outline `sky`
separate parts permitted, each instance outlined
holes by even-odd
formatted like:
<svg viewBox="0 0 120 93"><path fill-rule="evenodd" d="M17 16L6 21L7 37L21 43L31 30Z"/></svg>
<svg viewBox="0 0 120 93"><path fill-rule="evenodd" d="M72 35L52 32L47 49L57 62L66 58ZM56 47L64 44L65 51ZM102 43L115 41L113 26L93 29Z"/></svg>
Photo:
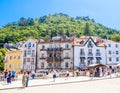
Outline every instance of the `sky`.
<svg viewBox="0 0 120 93"><path fill-rule="evenodd" d="M0 0L0 27L1 27L8 23L16 21L16 22L22 17L28 18L29 17L34 18L38 18L45 15L57 13L62 13L67 14L72 17L81 16L88 16L91 18L93 18L96 22L104 25L111 28L115 29L120 30L120 0Z"/></svg>

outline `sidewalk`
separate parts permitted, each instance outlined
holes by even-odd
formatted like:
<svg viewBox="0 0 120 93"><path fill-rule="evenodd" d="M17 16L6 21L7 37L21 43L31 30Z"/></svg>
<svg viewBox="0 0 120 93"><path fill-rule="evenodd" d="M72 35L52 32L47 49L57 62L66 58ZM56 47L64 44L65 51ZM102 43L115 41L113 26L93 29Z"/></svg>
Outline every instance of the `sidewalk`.
<svg viewBox="0 0 120 93"><path fill-rule="evenodd" d="M95 77L91 80L91 78L89 77L84 76L81 76L77 77L69 77L68 79L66 78L56 78L55 82L53 82L53 79L39 79L29 80L29 87L42 86L50 85L63 84L71 83L80 82L85 82L89 81L98 80L106 79L111 78L109 76L105 77ZM10 84L6 84L2 81L1 83L0 81L0 90L13 89L18 88L22 88L22 81L20 80L16 81L14 81ZM114 78L114 77L115 76L111 77Z"/></svg>

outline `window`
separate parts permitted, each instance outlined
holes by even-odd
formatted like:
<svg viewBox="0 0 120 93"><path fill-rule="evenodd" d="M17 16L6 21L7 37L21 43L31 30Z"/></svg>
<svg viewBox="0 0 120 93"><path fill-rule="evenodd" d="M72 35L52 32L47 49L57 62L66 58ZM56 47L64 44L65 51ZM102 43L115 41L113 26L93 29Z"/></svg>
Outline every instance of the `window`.
<svg viewBox="0 0 120 93"><path fill-rule="evenodd" d="M35 50L32 50L32 55L35 55Z"/></svg>
<svg viewBox="0 0 120 93"><path fill-rule="evenodd" d="M119 61L119 58L117 56L116 61Z"/></svg>
<svg viewBox="0 0 120 93"><path fill-rule="evenodd" d="M42 49L45 49L45 47L46 46L42 45Z"/></svg>
<svg viewBox="0 0 120 93"><path fill-rule="evenodd" d="M34 58L30 59L33 61L31 62L34 62Z"/></svg>
<svg viewBox="0 0 120 93"><path fill-rule="evenodd" d="M12 67L10 63L9 68L11 68Z"/></svg>
<svg viewBox="0 0 120 93"><path fill-rule="evenodd" d="M108 51L109 54L111 54L111 51Z"/></svg>
<svg viewBox="0 0 120 93"><path fill-rule="evenodd" d="M91 41L89 41L87 46L92 48L93 46Z"/></svg>
<svg viewBox="0 0 120 93"><path fill-rule="evenodd" d="M25 46L26 47L27 47L26 43Z"/></svg>
<svg viewBox="0 0 120 93"><path fill-rule="evenodd" d="M118 55L118 51L116 51L117 56Z"/></svg>
<svg viewBox="0 0 120 93"><path fill-rule="evenodd" d="M27 54L31 54L31 50L28 50Z"/></svg>
<svg viewBox="0 0 120 93"><path fill-rule="evenodd" d="M45 54L43 53L42 52L41 57L44 58Z"/></svg>
<svg viewBox="0 0 120 93"><path fill-rule="evenodd" d="M24 52L24 56L26 56L26 49Z"/></svg>
<svg viewBox="0 0 120 93"><path fill-rule="evenodd" d="M70 67L69 66L68 62L66 62L65 65L66 68Z"/></svg>
<svg viewBox="0 0 120 93"><path fill-rule="evenodd" d="M32 47L31 46L31 43L28 43L28 48Z"/></svg>
<svg viewBox="0 0 120 93"><path fill-rule="evenodd" d="M88 56L92 56L93 55L92 50L93 49L88 49Z"/></svg>
<svg viewBox="0 0 120 93"><path fill-rule="evenodd" d="M100 56L100 49L96 49L96 56Z"/></svg>
<svg viewBox="0 0 120 93"><path fill-rule="evenodd" d="M80 49L80 54L83 54L81 55L85 54L84 51L84 49Z"/></svg>
<svg viewBox="0 0 120 93"><path fill-rule="evenodd" d="M25 59L24 57L23 62L26 62L26 58Z"/></svg>
<svg viewBox="0 0 120 93"><path fill-rule="evenodd" d="M16 59L16 56L14 56L14 59Z"/></svg>
<svg viewBox="0 0 120 93"><path fill-rule="evenodd" d="M65 53L65 57L69 57L69 53Z"/></svg>
<svg viewBox="0 0 120 93"><path fill-rule="evenodd" d="M114 45L117 47L115 48L118 48L118 44Z"/></svg>
<svg viewBox="0 0 120 93"><path fill-rule="evenodd" d="M48 66L51 67L52 67L52 63L48 63Z"/></svg>
<svg viewBox="0 0 120 93"><path fill-rule="evenodd" d="M18 59L20 59L20 55L19 54Z"/></svg>
<svg viewBox="0 0 120 93"><path fill-rule="evenodd" d="M10 56L10 60L12 60L12 56Z"/></svg>
<svg viewBox="0 0 120 93"><path fill-rule="evenodd" d="M27 58L27 62L30 62L30 58Z"/></svg>
<svg viewBox="0 0 120 93"><path fill-rule="evenodd" d="M41 66L41 68L44 68L44 63L42 61Z"/></svg>
<svg viewBox="0 0 120 93"><path fill-rule="evenodd" d="M68 49L69 47L68 43L67 45L66 43L65 48Z"/></svg>
<svg viewBox="0 0 120 93"><path fill-rule="evenodd" d="M108 47L111 47L111 44L108 44Z"/></svg>
<svg viewBox="0 0 120 93"><path fill-rule="evenodd" d="M34 47L35 47L34 43L33 46Z"/></svg>
<svg viewBox="0 0 120 93"><path fill-rule="evenodd" d="M112 61L112 58L109 58L109 61Z"/></svg>

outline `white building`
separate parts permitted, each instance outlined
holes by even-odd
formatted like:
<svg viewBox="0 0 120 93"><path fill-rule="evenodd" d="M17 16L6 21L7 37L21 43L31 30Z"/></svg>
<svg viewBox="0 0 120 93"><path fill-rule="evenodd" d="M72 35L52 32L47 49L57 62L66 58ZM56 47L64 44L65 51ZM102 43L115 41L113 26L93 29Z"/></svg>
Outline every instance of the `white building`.
<svg viewBox="0 0 120 93"><path fill-rule="evenodd" d="M115 65L119 63L120 63L120 43L109 40L105 40L106 48L106 54L107 58L106 61L108 62L105 62L109 65Z"/></svg>
<svg viewBox="0 0 120 93"><path fill-rule="evenodd" d="M38 53L37 62L37 68L38 70L45 69L72 69L73 67L73 50L72 46L73 42L72 39L65 36L62 37L58 36L57 37L53 37L52 39L48 41L40 40L38 44L38 48L37 53L38 51L37 55Z"/></svg>
<svg viewBox="0 0 120 93"><path fill-rule="evenodd" d="M22 61L23 65L23 71L30 71L34 70L35 72L36 64L36 52L37 44L37 40L30 39L25 42L24 43L23 45L22 43L22 48L20 47L22 49L23 53L22 52L23 58L23 63Z"/></svg>
<svg viewBox="0 0 120 93"><path fill-rule="evenodd" d="M82 67L87 66L91 64L102 63L102 64L106 64L105 48L104 42L101 38L95 37L83 36L85 37L78 38L74 38L74 66L77 67Z"/></svg>

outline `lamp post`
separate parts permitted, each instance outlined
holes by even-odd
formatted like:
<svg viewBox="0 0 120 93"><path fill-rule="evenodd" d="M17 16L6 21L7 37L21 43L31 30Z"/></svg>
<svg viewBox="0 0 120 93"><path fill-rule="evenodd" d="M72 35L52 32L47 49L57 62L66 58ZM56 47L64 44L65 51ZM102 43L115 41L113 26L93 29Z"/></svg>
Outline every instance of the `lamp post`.
<svg viewBox="0 0 120 93"><path fill-rule="evenodd" d="M73 78L74 76L74 45L72 45L73 51Z"/></svg>

